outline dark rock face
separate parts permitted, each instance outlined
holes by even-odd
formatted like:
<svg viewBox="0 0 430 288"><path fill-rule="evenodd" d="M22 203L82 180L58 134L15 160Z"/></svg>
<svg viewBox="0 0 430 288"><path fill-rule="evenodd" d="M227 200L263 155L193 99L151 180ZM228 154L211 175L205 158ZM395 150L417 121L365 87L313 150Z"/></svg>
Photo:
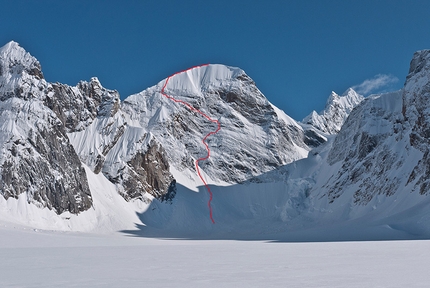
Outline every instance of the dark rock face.
<svg viewBox="0 0 430 288"><path fill-rule="evenodd" d="M402 113L405 119L403 129L406 133L409 132L409 142L411 146L423 153L422 159L418 162L409 176L408 183L414 183L414 187L420 191L420 194L430 194L430 114L430 82L429 78L430 72L430 50L423 50L415 53L410 65L409 76L408 74L403 95L403 104Z"/></svg>
<svg viewBox="0 0 430 288"><path fill-rule="evenodd" d="M128 127L124 120L120 107L119 92L103 88L97 78L92 78L90 82L81 81L75 88L59 83L51 84L44 81L39 62L16 43L12 42L0 49L0 118L9 124L3 126L4 130L0 130L0 145L3 152L0 158L0 194L7 199L11 197L16 198L26 192L28 202L54 210L58 214L68 211L75 214L89 209L93 203L85 171L81 164L81 160L97 173L106 170L106 158L118 141L133 141L129 139L122 139ZM175 182L169 171L169 165L163 149L158 142L153 141L146 147L140 147L134 155L121 155L128 159L126 165L116 172L116 177L110 179L115 183L121 182L124 199L142 198L144 192L165 200L173 199L176 190ZM93 129L81 139L82 148L71 142L73 134L84 132L89 128ZM94 144L92 152L85 149L88 141Z"/></svg>
<svg viewBox="0 0 430 288"><path fill-rule="evenodd" d="M272 107L255 85L255 83L248 75L244 74L238 77L237 80L242 82L244 86L247 86L251 89L244 94L240 89L220 89L214 92L231 107L252 123L263 127L269 125L277 115Z"/></svg>
<svg viewBox="0 0 430 288"><path fill-rule="evenodd" d="M304 131L304 143L310 147L312 147L314 148L319 146L327 141L325 137L321 136L318 132L315 131L315 129L308 129Z"/></svg>
<svg viewBox="0 0 430 288"><path fill-rule="evenodd" d="M139 152L135 154L131 160L127 162L128 170L128 175L120 174L120 178L124 179L123 184L125 190L126 198L141 198L145 192L150 194L157 198L166 198L166 200L173 198L176 192L176 182L169 171L169 164L164 150L161 145L153 140L148 146L146 152Z"/></svg>
<svg viewBox="0 0 430 288"><path fill-rule="evenodd" d="M0 65L1 69L0 84L0 118L4 125L0 129L0 194L6 199L11 197L16 198L25 193L27 201L42 208L47 207L59 214L68 211L76 214L92 207L92 199L85 171L76 153L67 136L66 123L44 104L55 89L44 80L39 62L16 43L12 42L0 49Z"/></svg>
<svg viewBox="0 0 430 288"><path fill-rule="evenodd" d="M118 111L120 106L120 102L119 95L117 91L110 90L103 88L97 78L92 78L90 83L82 81L75 88L70 86L58 83L52 84L52 89L44 101L45 105L55 112L59 118L64 124L68 133L73 132L81 131L87 127L97 117L107 117L115 115Z"/></svg>
<svg viewBox="0 0 430 288"><path fill-rule="evenodd" d="M10 197L17 198L21 193L26 193L27 201L42 207L47 207L60 214L66 211L77 214L90 208L92 204L92 200L86 175L77 155L69 141L62 124L55 115L37 101L32 102L9 99L8 101L0 103L0 107L10 106L14 109L22 110L19 114L9 110L2 110L0 118L9 123L30 123L38 121L36 125L23 125L19 128L24 131L18 135L6 131L2 132L9 135L9 139L4 143L1 157L3 160L0 168L1 174L0 193L6 200Z"/></svg>

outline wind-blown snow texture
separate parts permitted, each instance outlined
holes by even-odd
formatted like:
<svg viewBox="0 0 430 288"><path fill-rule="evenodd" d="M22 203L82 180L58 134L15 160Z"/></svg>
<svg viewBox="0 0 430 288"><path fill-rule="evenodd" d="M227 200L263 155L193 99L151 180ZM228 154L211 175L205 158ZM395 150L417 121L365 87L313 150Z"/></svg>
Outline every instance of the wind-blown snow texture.
<svg viewBox="0 0 430 288"><path fill-rule="evenodd" d="M296 240L409 239L430 237L429 186L430 110L428 106L430 66L428 49L415 53L404 88L400 91L364 98L350 88L342 97L333 92L321 114L313 112L301 122L295 121L270 103L244 71L238 68L214 64L195 68L170 78L164 92L175 98L185 101L221 123L221 130L207 139L212 154L208 160L199 162L202 172L214 195L212 205L216 225L209 220L207 208L208 195L196 174L194 161L207 153L201 141L217 125L184 106L169 100L160 93L165 81L121 101L117 92L103 87L96 77L74 87L45 81L38 61L16 43L11 42L0 49L0 153L0 218L38 228L87 231L105 231L120 230L133 235L159 237Z"/></svg>

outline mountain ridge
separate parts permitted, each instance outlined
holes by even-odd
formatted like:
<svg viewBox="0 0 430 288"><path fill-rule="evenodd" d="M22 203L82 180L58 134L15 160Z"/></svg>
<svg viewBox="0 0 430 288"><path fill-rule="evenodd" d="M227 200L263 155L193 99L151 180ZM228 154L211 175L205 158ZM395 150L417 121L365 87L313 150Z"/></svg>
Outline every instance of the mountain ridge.
<svg viewBox="0 0 430 288"><path fill-rule="evenodd" d="M145 235L206 235L210 238L236 231L245 238L260 233L285 236L291 231L336 225L343 227L349 223L358 230L376 227L372 235L397 235L394 229L409 237L430 235L429 215L423 207L427 207L429 142L428 76L430 72L429 49L414 54L404 88L399 91L364 98L350 88L344 95L331 94L324 109L320 114L313 112L301 122L297 122L269 102L248 75L241 69L218 64L207 65L178 74L121 101L117 91L104 88L96 77L72 87L59 83L49 83L44 79L39 62L14 41L0 49L0 118L4 124L0 128L0 176L0 218L10 219L9 214L17 216L14 221L34 226L64 230L106 231L136 228ZM202 188L193 163L206 153L201 141L213 129L201 115L164 97L163 89L174 98L185 101L220 123L222 130L206 139L212 156L200 164L202 176L214 192L213 208L216 227L210 226L205 203L209 196ZM255 222L261 231L253 229Z"/></svg>

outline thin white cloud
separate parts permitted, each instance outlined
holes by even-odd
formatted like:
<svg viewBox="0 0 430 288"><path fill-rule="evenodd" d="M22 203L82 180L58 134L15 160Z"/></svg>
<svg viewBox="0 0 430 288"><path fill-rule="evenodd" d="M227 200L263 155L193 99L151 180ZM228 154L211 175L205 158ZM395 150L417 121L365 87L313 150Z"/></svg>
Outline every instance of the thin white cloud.
<svg viewBox="0 0 430 288"><path fill-rule="evenodd" d="M380 74L376 75L371 79L367 79L360 84L356 85L352 87L357 93L364 95L368 95L373 92L376 92L389 85L395 83L399 80L398 78L392 75Z"/></svg>

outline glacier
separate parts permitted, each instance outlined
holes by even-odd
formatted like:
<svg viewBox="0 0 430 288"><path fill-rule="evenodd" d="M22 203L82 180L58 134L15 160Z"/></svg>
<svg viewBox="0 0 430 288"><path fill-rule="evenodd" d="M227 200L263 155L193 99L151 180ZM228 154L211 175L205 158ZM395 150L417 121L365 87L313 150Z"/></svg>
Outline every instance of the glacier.
<svg viewBox="0 0 430 288"><path fill-rule="evenodd" d="M164 91L176 99L184 101L220 122L221 130L207 139L212 157L200 163L202 175L213 191L213 214L216 224L210 222L207 204L209 196L197 175L194 162L207 153L201 141L216 125L194 111L163 96L161 91L166 79L139 93L126 97L122 102L117 91L104 88L96 76L73 87L59 83L49 83L43 77L40 63L14 41L0 48L0 176L0 220L33 228L108 233L116 230L133 236L198 239L252 239L286 241L424 239L430 236L428 191L429 111L427 101L430 70L429 52L425 49L414 54L404 88L398 91L364 97L349 88L341 97L334 92L329 96L325 109L319 113L313 112L299 123L269 102L253 81L242 69L219 64L210 64L178 73L170 78Z"/></svg>

